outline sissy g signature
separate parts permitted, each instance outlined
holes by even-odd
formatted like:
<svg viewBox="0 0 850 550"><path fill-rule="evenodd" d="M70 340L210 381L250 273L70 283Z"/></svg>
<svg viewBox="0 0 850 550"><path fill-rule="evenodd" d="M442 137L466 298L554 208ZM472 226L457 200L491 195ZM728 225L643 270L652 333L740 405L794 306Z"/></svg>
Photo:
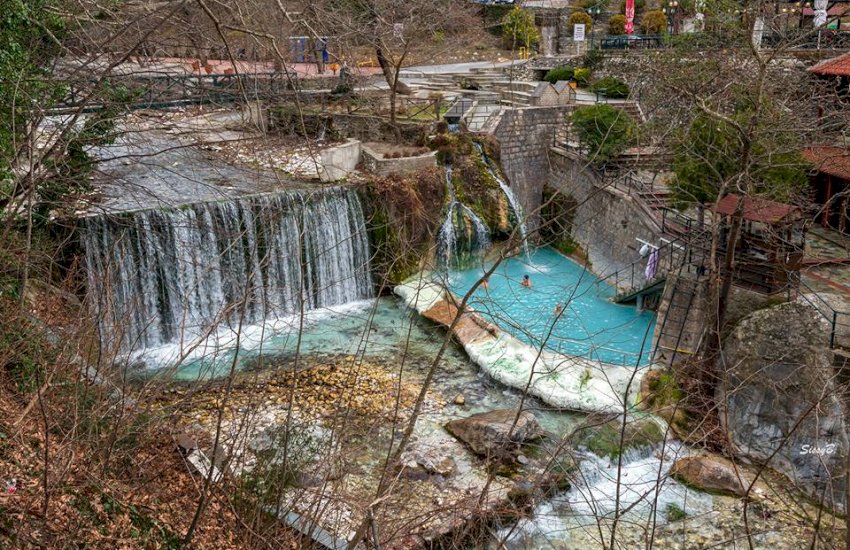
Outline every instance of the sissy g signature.
<svg viewBox="0 0 850 550"><path fill-rule="evenodd" d="M819 456L836 454L837 447L835 443L831 443L823 446L808 445L808 444L800 446L800 455L817 455Z"/></svg>

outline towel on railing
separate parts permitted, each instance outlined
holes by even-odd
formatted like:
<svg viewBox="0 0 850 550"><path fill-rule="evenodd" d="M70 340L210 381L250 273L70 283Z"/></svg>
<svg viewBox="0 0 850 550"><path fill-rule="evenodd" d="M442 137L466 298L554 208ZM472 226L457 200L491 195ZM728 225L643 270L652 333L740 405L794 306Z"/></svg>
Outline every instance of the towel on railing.
<svg viewBox="0 0 850 550"><path fill-rule="evenodd" d="M658 266L659 254L657 249L651 252L649 256L645 270L645 277L647 281L651 280L655 277Z"/></svg>

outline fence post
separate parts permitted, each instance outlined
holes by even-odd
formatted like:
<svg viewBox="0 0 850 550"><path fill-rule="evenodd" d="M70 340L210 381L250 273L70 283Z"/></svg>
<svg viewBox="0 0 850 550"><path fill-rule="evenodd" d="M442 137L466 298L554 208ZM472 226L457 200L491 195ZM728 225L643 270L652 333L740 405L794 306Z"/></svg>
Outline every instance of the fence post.
<svg viewBox="0 0 850 550"><path fill-rule="evenodd" d="M838 315L837 311L833 310L832 323L830 338L830 349L833 349L835 346L835 340L837 324L837 315Z"/></svg>

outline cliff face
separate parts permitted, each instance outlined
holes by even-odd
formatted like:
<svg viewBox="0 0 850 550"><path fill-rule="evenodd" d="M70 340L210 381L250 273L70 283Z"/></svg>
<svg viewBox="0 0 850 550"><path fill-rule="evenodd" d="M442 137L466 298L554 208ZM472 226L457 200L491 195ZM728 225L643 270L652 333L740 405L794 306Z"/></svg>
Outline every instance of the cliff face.
<svg viewBox="0 0 850 550"><path fill-rule="evenodd" d="M719 382L715 396L720 409L720 418L732 449L739 457L766 464L783 473L813 497L837 508L842 508L846 484L846 457L848 441L845 407L832 364L832 353L828 345L830 329L815 310L799 303L786 303L754 312L743 319L725 341L723 358L718 367Z"/></svg>

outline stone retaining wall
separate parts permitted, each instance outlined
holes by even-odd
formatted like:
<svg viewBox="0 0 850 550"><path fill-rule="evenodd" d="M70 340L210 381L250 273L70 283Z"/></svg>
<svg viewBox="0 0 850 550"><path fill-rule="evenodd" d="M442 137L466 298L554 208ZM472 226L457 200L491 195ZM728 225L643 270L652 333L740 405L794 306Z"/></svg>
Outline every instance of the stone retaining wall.
<svg viewBox="0 0 850 550"><path fill-rule="evenodd" d="M494 132L500 144L501 155L500 159L503 170L528 219L529 230L533 231L538 225L537 212L541 204L543 189L549 175L549 165L548 152L553 142L555 130L558 126L564 123L566 115L572 110L573 106L560 106L556 107L534 107L505 110Z"/></svg>
<svg viewBox="0 0 850 550"><path fill-rule="evenodd" d="M595 273L604 276L626 267L640 258L638 251L641 245L638 238L656 245L660 244L656 232L646 219L644 214L634 202L634 198L609 186L603 186L599 176L590 168L586 167L586 161L560 149L552 149L550 154L551 170L548 175L548 184L555 189L575 199L577 204L573 217L571 234L573 238L586 252Z"/></svg>

